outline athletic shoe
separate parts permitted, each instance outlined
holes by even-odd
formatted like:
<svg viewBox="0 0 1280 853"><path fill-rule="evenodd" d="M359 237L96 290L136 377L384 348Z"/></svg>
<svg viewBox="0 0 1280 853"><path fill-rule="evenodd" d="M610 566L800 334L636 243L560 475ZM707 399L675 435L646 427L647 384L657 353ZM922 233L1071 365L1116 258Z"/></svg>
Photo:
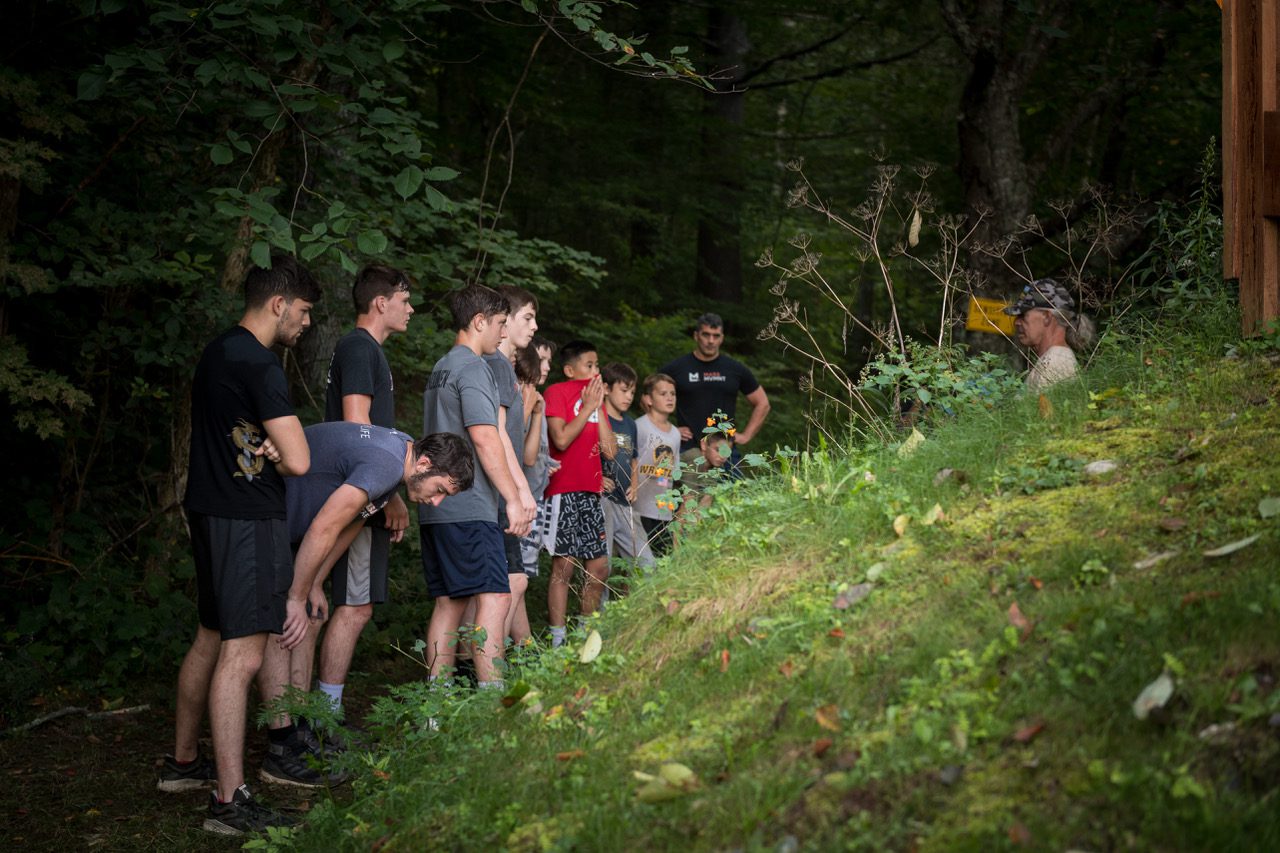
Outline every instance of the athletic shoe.
<svg viewBox="0 0 1280 853"><path fill-rule="evenodd" d="M319 743L312 731L299 726L292 741L284 744L270 744L259 775L267 782L313 788L338 785L347 780L348 774L340 772L326 773L317 768L325 766Z"/></svg>
<svg viewBox="0 0 1280 853"><path fill-rule="evenodd" d="M309 720L301 719L297 723L299 735L313 752L317 752L327 760L342 754L353 748L360 749L367 749L362 739L349 739L349 733L344 727L332 726L317 726Z"/></svg>
<svg viewBox="0 0 1280 853"><path fill-rule="evenodd" d="M206 787L216 783L216 771L214 763L198 753L196 759L187 763L178 763L171 754L165 756L157 785L158 790L169 793L179 793Z"/></svg>
<svg viewBox="0 0 1280 853"><path fill-rule="evenodd" d="M202 826L204 830L219 834L236 836L254 832L260 832L271 826L282 827L296 825L297 819L280 814L255 801L246 785L236 788L231 803L222 803L217 799L216 792L211 792L207 818Z"/></svg>

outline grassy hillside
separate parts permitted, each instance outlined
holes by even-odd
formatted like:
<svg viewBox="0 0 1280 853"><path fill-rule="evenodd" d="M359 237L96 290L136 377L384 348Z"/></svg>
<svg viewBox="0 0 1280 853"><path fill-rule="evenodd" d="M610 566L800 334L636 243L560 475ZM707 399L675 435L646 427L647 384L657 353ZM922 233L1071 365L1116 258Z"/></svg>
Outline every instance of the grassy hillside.
<svg viewBox="0 0 1280 853"><path fill-rule="evenodd" d="M362 760L353 803L320 802L300 836L256 842L325 850L914 849L1280 849L1280 406L1280 358L1260 344L1226 349L1226 337L1165 330L1123 340L1117 333L1083 382L978 414L926 422L915 450L886 446L844 459L818 453L776 461L774 473L732 487L673 558L590 625L604 638L600 656L583 664L584 631L565 649L515 661L508 699L410 684L380 702L373 716L387 748ZM1253 540L1220 557L1205 553L1245 539ZM1115 469L1091 475L1084 466L1104 459ZM1139 720L1134 703L1148 686L1145 715Z"/></svg>

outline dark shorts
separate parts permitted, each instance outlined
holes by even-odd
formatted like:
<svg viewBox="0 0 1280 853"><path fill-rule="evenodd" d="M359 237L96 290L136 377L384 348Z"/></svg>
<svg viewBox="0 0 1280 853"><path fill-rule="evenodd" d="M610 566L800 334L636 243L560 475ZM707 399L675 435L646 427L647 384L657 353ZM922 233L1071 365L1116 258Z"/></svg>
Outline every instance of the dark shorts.
<svg viewBox="0 0 1280 853"><path fill-rule="evenodd" d="M670 527L670 522L666 520L641 517L641 522L646 534L651 551L656 556L664 556L670 552L672 545L672 535Z"/></svg>
<svg viewBox="0 0 1280 853"><path fill-rule="evenodd" d="M434 597L462 598L484 593L510 593L507 577L507 561L501 528L494 522L471 521L420 525L423 571L429 594Z"/></svg>
<svg viewBox="0 0 1280 853"><path fill-rule="evenodd" d="M524 566L521 551L521 538L505 533L505 529L509 526L509 520L504 510L500 510L498 525L502 531L504 550L508 574L524 574Z"/></svg>
<svg viewBox="0 0 1280 853"><path fill-rule="evenodd" d="M576 557L584 560L607 557L608 551L604 516L599 494L587 492L569 492L552 496L549 500L551 504L550 524L545 545L554 556Z"/></svg>
<svg viewBox="0 0 1280 853"><path fill-rule="evenodd" d="M284 519L241 520L212 516L188 512L197 579L199 621L204 628L219 631L223 641L265 632L280 633L283 626L287 594L293 578L293 565L287 523Z"/></svg>
<svg viewBox="0 0 1280 853"><path fill-rule="evenodd" d="M388 573L390 538L390 531L383 527L365 526L359 533L347 552L338 559L330 574L332 606L382 604L388 600Z"/></svg>

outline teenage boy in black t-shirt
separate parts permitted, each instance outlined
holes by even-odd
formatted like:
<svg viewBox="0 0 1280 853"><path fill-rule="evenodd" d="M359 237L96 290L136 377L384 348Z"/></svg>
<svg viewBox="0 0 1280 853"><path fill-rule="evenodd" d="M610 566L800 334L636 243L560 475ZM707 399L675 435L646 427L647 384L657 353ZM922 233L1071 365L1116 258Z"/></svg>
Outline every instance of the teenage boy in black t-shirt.
<svg viewBox="0 0 1280 853"><path fill-rule="evenodd" d="M410 302L410 279L401 270L375 263L359 271L351 291L357 313L355 329L337 342L329 367L325 403L325 420L351 422L389 428L395 428L394 380L382 345L393 334L405 332L414 310ZM328 621L320 651L317 688L328 697L335 711L340 714L345 681L359 636L372 615L374 605L386 602L388 594L389 543L401 541L409 521L408 508L397 490L382 511L372 517L331 571L333 614ZM309 683L313 660L304 653L314 653L314 644L304 644L292 655L293 666L302 669Z"/></svg>
<svg viewBox="0 0 1280 853"><path fill-rule="evenodd" d="M203 828L222 834L240 834L289 821L255 802L244 783L243 754L248 688L260 670L269 633L279 634L282 645L296 645L307 633L305 605L310 582L295 583L287 528L283 477L305 474L311 461L303 429L290 404L285 376L271 346L293 347L310 323L310 311L321 292L309 273L291 257L275 256L270 270L253 268L245 278L245 312L238 325L208 344L197 366L192 388L192 423L188 485L185 499L197 572L199 629L179 672L174 755L166 758L158 788L171 792L203 786L215 770L198 752L198 730L207 699L213 737L217 783Z"/></svg>

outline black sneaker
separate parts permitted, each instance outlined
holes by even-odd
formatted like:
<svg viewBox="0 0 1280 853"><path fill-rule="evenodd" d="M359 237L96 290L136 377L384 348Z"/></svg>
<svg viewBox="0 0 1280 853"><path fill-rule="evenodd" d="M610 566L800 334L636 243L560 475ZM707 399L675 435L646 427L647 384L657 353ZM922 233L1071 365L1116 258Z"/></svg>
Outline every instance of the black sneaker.
<svg viewBox="0 0 1280 853"><path fill-rule="evenodd" d="M214 764L199 753L194 760L185 764L177 762L171 754L165 756L157 785L158 790L169 793L185 792L209 786L216 783L216 770Z"/></svg>
<svg viewBox="0 0 1280 853"><path fill-rule="evenodd" d="M358 748L361 744L349 742L345 731L341 728L336 726L319 726L307 720L300 719L297 724L298 737L305 743L312 752L321 755L324 759L329 759L345 753L354 746Z"/></svg>
<svg viewBox="0 0 1280 853"><path fill-rule="evenodd" d="M284 744L270 744L259 775L267 782L313 788L337 785L347 780L347 774L338 772L326 773L317 768L323 766L324 760L318 741L310 730L299 727L293 740Z"/></svg>
<svg viewBox="0 0 1280 853"><path fill-rule="evenodd" d="M220 803L215 792L211 792L208 816L203 824L203 829L210 832L226 835L242 835L246 833L260 832L271 826L282 827L296 825L297 819L280 814L255 801L245 785L235 789L231 803Z"/></svg>

